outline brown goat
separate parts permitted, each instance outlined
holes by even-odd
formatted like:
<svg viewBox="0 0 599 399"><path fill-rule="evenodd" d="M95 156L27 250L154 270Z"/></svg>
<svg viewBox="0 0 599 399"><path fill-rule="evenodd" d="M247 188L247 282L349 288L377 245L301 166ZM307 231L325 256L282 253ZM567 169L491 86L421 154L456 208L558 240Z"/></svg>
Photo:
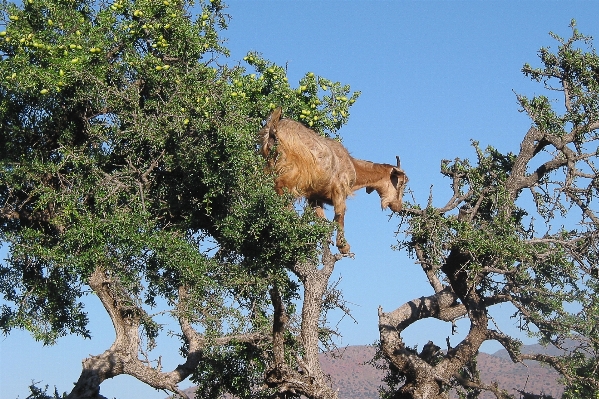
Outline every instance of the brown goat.
<svg viewBox="0 0 599 399"><path fill-rule="evenodd" d="M305 197L320 217L325 217L323 208L324 204L334 205L334 220L338 225L336 244L342 254L348 253L350 248L344 237L344 217L346 209L346 199L352 192L365 187L368 194L376 190L381 199L382 209L389 207L393 212L399 212L402 208L403 192L408 179L404 171L400 169L399 157L395 166L356 159L350 156L346 148L338 141L323 137L296 121L288 119L281 119L281 107L273 111L259 134L262 155L267 159L270 170L276 172L275 187L276 193L283 194L286 188L295 198Z"/></svg>

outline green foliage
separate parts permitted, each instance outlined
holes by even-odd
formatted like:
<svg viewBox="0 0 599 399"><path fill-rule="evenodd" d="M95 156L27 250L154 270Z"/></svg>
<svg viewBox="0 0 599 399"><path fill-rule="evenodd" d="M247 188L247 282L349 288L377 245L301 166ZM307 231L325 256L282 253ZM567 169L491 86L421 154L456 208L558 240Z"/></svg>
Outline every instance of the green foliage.
<svg viewBox="0 0 599 399"><path fill-rule="evenodd" d="M0 5L0 185L0 240L8 246L9 256L0 266L0 290L6 303L1 308L0 327L6 335L14 328L26 329L46 345L71 332L88 338L87 317L82 301L91 274L99 268L109 275L124 304L138 310L150 347L161 328L143 309L160 305L177 306L181 287L188 291L186 316L208 337L231 332L268 331L268 288L276 283L291 308L300 287L288 276L286 267L299 260L317 257L319 244L333 228L307 211L299 214L288 207L288 199L274 194L272 178L264 173L264 163L257 151L255 134L272 109L281 104L286 113L325 135L334 135L347 120L350 107L359 95L340 83L307 73L294 88L288 81L284 69L251 52L246 58L250 68L229 65L219 35L228 22L220 1L142 0L118 0L112 3L89 0L27 0L20 5L3 1ZM242 372L230 362L245 350L234 346L213 351L213 364L227 363L227 379ZM252 370L252 355L247 353L245 367Z"/></svg>
<svg viewBox="0 0 599 399"><path fill-rule="evenodd" d="M592 47L592 38L581 34L576 27L574 19L571 23L572 35L567 41L552 33L551 36L561 44L556 52L552 52L549 48L541 48L539 54L543 67L534 68L526 63L522 70L524 74L534 80L544 83L546 87L551 88L557 87L559 79L567 82L569 90L565 113L561 116L552 109L549 99L545 96L534 97L531 101L524 97L519 98L524 109L531 110L534 122L541 128L559 136L565 134L568 126L576 127L588 125L599 118L599 106L595 95L599 90L599 58Z"/></svg>
<svg viewBox="0 0 599 399"><path fill-rule="evenodd" d="M566 389L562 397L564 399L595 399L599 398L599 391L596 386L597 372L599 365L599 359L596 357L586 357L581 353L575 353L567 358L570 371L576 377L566 385ZM598 351L596 347L594 351Z"/></svg>
<svg viewBox="0 0 599 399"><path fill-rule="evenodd" d="M208 361L202 363L191 381L197 386L196 397L201 398L217 399L228 393L234 397L253 398L261 398L272 397L272 390L256 389L263 384L262 377L267 366L260 360L261 352L249 346L235 344L225 347L221 346L212 348Z"/></svg>
<svg viewBox="0 0 599 399"><path fill-rule="evenodd" d="M541 67L523 66L524 75L544 84L547 93L530 98L519 94L520 105L532 120L533 126L523 139L519 153L502 154L491 146L482 151L477 142L472 142L478 159L474 163L460 159L441 161L441 173L449 178L453 196L443 208L433 208L431 199L426 207L410 203L401 221L408 237L397 245L397 249L405 249L422 264L430 280L438 279L437 287L451 288L471 316L481 308L485 315L495 303L511 303L516 310L513 316L521 321L518 328L542 342L562 347L566 339L577 344L566 356L547 361L565 376L566 398L595 398L599 387L597 376L598 343L597 338L599 272L597 268L599 209L597 201L597 144L599 128L599 60L590 38L579 33L572 22L573 34L568 40L552 35L558 42L558 49L542 48L539 53ZM503 344L514 357L519 356L520 341L499 334ZM559 91L564 107L556 106L555 91ZM494 327L488 327L491 336L497 336Z"/></svg>
<svg viewBox="0 0 599 399"><path fill-rule="evenodd" d="M483 151L478 146L477 142L472 143L478 155L478 163L473 167L468 160L442 161L441 172L446 176L451 178L456 197L464 198L459 214L450 214L430 206L418 212L418 217L404 219L408 223L409 241L399 243L397 249L404 248L412 251L417 247L425 252L426 256L437 264L442 264L451 249L457 248L470 254L473 260L467 266L474 269L479 268L492 257L496 266L509 267L527 256L519 244L518 230L514 228L521 223L526 212L511 203L502 186L507 178L514 158L513 154L502 155L492 146ZM474 213L477 217L471 218Z"/></svg>

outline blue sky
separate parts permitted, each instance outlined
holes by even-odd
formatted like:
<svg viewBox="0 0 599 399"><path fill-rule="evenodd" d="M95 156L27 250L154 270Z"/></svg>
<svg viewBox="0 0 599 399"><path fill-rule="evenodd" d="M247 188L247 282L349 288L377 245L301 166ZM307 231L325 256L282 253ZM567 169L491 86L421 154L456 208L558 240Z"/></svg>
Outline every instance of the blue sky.
<svg viewBox="0 0 599 399"><path fill-rule="evenodd" d="M280 65L287 65L290 82L295 82L308 71L349 85L363 93L351 110L350 122L339 132L353 157L392 164L398 154L410 179L409 186L418 202L425 203L432 185L434 205L441 206L450 198L448 182L440 177L439 168L442 159L474 158L470 140L474 139L503 151L518 151L520 141L530 124L527 116L519 111L515 93L530 95L543 93L543 87L526 79L519 71L525 62L538 66L537 50L543 46L556 48L557 43L547 34L551 31L568 38L570 19L575 18L582 33L599 37L598 15L599 3L594 1L267 1L229 0L230 27L223 35L231 52L231 64L240 61L248 51L256 51ZM361 191L348 201L346 236L356 257L338 262L335 278L342 277L340 285L350 303L356 323L346 317L337 324L343 334L340 345L372 344L378 337L377 307L389 312L409 300L432 293L421 270L406 253L393 251L399 219L380 209L379 198ZM33 379L67 392L79 376L82 358L102 352L111 345L113 334L109 319L100 311L97 299L89 297L92 340L70 337L62 338L55 347L44 347L18 330L0 340L0 398L26 398L28 385ZM461 335L451 336L451 324L425 321L405 330L406 343L424 345L430 338L442 347L448 335L455 344ZM100 391L107 397L165 398L166 394L148 388L128 377L121 376L104 383ZM173 369L181 359L176 357L178 344L164 339L152 357L163 356L164 369ZM494 311L497 322L504 332L513 332L517 321L509 319L509 307ZM492 353L500 348L496 343L488 343L482 349ZM467 331L467 323L458 323L459 334ZM336 326L339 317L332 314L331 323Z"/></svg>

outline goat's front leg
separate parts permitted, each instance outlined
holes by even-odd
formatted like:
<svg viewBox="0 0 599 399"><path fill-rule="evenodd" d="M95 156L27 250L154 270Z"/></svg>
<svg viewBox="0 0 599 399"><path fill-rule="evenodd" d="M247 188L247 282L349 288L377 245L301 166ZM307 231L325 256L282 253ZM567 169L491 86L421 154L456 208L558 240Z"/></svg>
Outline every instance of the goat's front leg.
<svg viewBox="0 0 599 399"><path fill-rule="evenodd" d="M350 250L350 246L346 240L344 234L344 219L346 208L345 199L333 202L335 215L334 220L338 225L337 229L336 244L341 254L347 254Z"/></svg>

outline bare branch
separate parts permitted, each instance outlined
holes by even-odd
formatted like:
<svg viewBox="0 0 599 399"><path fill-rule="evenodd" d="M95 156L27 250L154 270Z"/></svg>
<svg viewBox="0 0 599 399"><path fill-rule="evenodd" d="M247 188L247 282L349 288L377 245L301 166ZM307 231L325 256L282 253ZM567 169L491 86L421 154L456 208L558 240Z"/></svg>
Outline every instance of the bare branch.
<svg viewBox="0 0 599 399"><path fill-rule="evenodd" d="M436 272L440 267L435 267L432 263L428 261L426 256L421 246L416 244L415 248L415 252L420 264L426 275L429 281L435 292L438 293L442 291L444 287L437 275Z"/></svg>

